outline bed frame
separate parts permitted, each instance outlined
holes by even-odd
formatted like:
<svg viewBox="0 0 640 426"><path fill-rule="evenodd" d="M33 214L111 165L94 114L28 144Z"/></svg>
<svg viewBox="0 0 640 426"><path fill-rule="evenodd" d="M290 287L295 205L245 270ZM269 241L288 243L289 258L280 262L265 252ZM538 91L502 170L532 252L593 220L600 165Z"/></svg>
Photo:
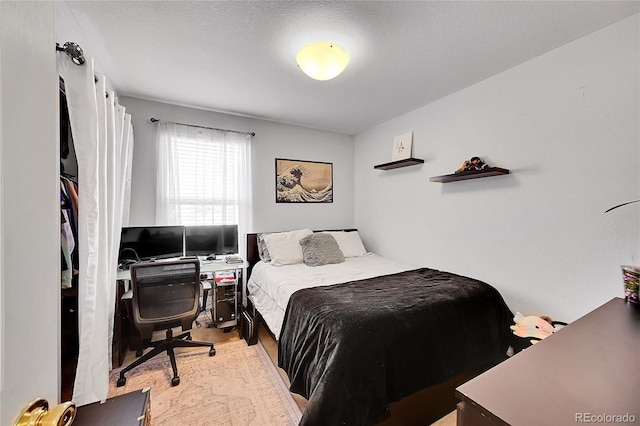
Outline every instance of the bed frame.
<svg viewBox="0 0 640 426"><path fill-rule="evenodd" d="M246 241L246 259L249 265L247 269L247 280L251 275L252 269L258 261L260 261L257 242L257 233L248 233Z"/></svg>

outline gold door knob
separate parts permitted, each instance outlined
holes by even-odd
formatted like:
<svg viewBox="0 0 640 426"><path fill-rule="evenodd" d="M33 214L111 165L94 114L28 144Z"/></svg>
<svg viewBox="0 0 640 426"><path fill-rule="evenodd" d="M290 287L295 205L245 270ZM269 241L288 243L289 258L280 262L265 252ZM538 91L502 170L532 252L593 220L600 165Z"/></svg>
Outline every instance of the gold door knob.
<svg viewBox="0 0 640 426"><path fill-rule="evenodd" d="M36 399L30 403L20 416L14 423L14 426L70 426L73 422L76 412L76 408L75 403L70 401L56 406L49 410L49 405L47 401L43 399Z"/></svg>

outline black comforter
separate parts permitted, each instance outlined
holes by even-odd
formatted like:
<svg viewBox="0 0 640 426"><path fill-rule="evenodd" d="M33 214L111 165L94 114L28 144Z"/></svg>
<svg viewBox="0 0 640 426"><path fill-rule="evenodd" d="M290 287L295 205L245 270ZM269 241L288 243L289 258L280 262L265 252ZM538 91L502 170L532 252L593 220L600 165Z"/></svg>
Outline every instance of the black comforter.
<svg viewBox="0 0 640 426"><path fill-rule="evenodd" d="M279 364L287 373L291 382L291 390L309 399L300 425L368 425L390 416L388 404L429 386L440 383L468 370L500 362L506 358L513 316L496 289L483 282L454 274L425 268L406 272L347 283L301 290L294 293L289 301L279 342Z"/></svg>

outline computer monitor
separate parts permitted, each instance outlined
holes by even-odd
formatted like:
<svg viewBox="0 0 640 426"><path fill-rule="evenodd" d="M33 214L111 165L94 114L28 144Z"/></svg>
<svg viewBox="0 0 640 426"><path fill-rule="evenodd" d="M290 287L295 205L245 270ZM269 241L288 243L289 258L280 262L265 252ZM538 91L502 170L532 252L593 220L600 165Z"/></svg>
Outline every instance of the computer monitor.
<svg viewBox="0 0 640 426"><path fill-rule="evenodd" d="M143 260L179 257L184 255L183 246L184 226L150 226L148 227L128 227L122 228L119 256L119 264L124 260Z"/></svg>
<svg viewBox="0 0 640 426"><path fill-rule="evenodd" d="M212 256L238 253L238 225L217 225L195 226L185 226L185 252L187 256Z"/></svg>
<svg viewBox="0 0 640 426"><path fill-rule="evenodd" d="M219 254L238 254L238 225L234 224L235 225L222 225L223 237L224 235L222 249Z"/></svg>

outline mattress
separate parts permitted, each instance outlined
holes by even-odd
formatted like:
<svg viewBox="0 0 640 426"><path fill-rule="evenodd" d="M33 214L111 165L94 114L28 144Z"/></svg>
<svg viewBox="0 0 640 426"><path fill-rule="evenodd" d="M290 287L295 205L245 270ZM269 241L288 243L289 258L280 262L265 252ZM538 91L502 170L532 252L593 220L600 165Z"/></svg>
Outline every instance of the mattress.
<svg viewBox="0 0 640 426"><path fill-rule="evenodd" d="M302 263L293 265L275 266L260 260L254 267L247 284L248 290L256 308L275 337L279 339L286 309L291 295L297 291L302 289L342 283L359 280L416 269L414 266L380 256L373 253L367 253L366 255L346 258L343 263L311 267Z"/></svg>

